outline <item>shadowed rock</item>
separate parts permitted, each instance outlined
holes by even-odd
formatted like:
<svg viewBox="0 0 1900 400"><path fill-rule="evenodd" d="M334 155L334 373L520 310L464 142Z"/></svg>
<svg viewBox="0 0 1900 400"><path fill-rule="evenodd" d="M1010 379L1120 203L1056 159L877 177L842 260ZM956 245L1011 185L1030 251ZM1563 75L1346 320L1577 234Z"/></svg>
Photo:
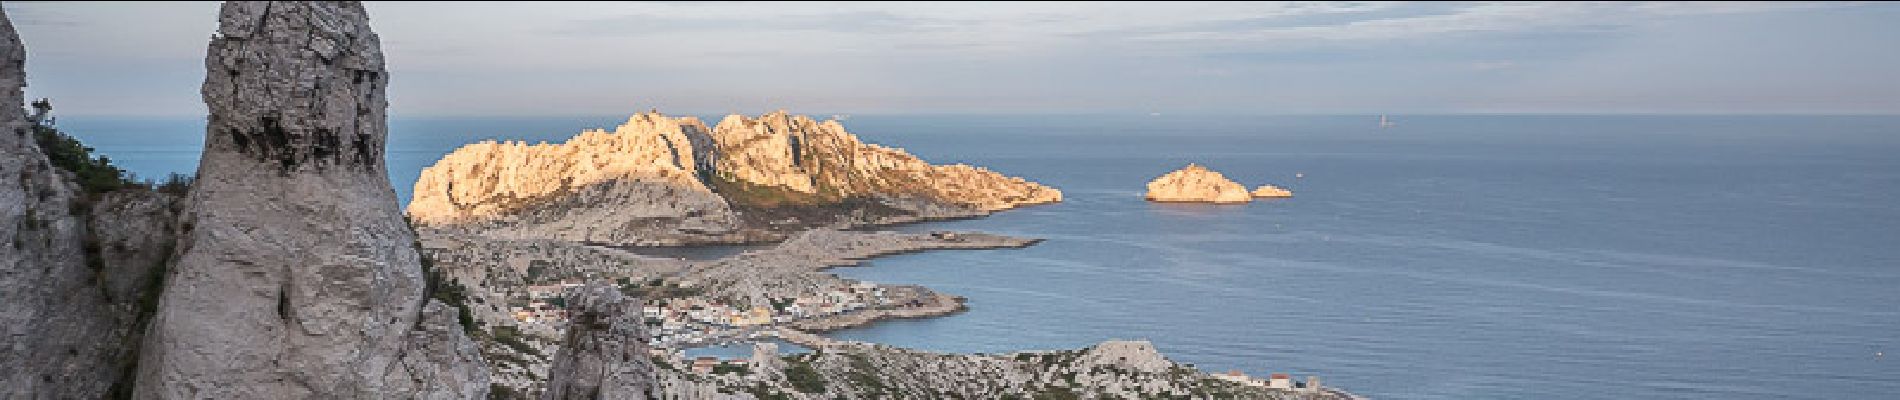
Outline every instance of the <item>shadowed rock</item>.
<svg viewBox="0 0 1900 400"><path fill-rule="evenodd" d="M475 347L433 303L425 313L424 278L415 247L416 237L403 220L383 166L387 77L378 39L360 2L229 2L221 8L219 31L210 42L202 94L210 111L203 154L186 217L193 228L178 246L175 275L168 281L140 363L138 395L142 398L473 398L485 396L488 377Z"/></svg>
<svg viewBox="0 0 1900 400"><path fill-rule="evenodd" d="M100 398L119 395L130 388L130 377L155 280L160 279L171 250L177 203L177 197L140 188L130 188L108 193L88 193L78 184L71 165L56 165L38 142L41 137L57 137L54 128L29 121L22 107L25 50L4 12L0 9L0 327L0 399L53 399Z"/></svg>
<svg viewBox="0 0 1900 400"><path fill-rule="evenodd" d="M593 285L581 289L567 298L570 320L562 345L550 369L546 389L540 398L545 400L618 399L651 399L654 386L654 373L648 352L647 339L641 315L641 302L636 298L626 297L611 285Z"/></svg>

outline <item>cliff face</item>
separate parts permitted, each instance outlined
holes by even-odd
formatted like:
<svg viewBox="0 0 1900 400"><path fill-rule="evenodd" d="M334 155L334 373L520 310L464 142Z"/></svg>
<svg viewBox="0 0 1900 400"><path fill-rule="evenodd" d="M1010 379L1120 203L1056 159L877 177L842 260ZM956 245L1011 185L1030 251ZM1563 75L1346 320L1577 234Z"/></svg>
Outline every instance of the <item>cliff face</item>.
<svg viewBox="0 0 1900 400"><path fill-rule="evenodd" d="M718 149L714 177L749 186L787 192L784 201L797 202L801 196L820 202L857 197L880 197L923 200L987 212L1027 205L1061 201L1061 193L1049 187L966 165L933 166L901 150L862 142L835 120L820 122L805 116L794 116L781 111L754 118L728 116L713 130L713 140ZM762 202L776 199L758 199Z"/></svg>
<svg viewBox="0 0 1900 400"><path fill-rule="evenodd" d="M755 118L728 116L711 130L695 118L672 118L654 113L637 114L613 132L588 131L562 144L479 143L460 148L423 172L407 213L418 223L433 229L469 231L504 239L550 239L635 245L754 241L781 238L786 233L815 226L885 224L923 219L973 216L1019 206L1061 201L1059 190L967 165L933 166L898 149L863 143L837 123L777 112Z"/></svg>
<svg viewBox="0 0 1900 400"><path fill-rule="evenodd" d="M1228 179L1220 173L1195 164L1190 165L1159 177L1147 184L1147 199L1151 201L1168 202L1247 203L1254 197L1240 184Z"/></svg>
<svg viewBox="0 0 1900 400"><path fill-rule="evenodd" d="M137 187L110 193L85 193L71 173L54 164L35 140L46 128L30 123L21 107L25 51L4 12L0 9L0 326L0 398L29 399L103 398L128 388L130 369L136 362L138 343L157 279L161 279L174 235L177 197Z"/></svg>
<svg viewBox="0 0 1900 400"><path fill-rule="evenodd" d="M612 132L587 131L561 144L539 144L483 142L462 147L422 172L407 212L415 223L425 226L497 227L483 232L499 238L544 238L575 241L626 243L667 243L687 240L677 237L718 236L728 233L736 222L726 202L697 179L703 168L696 156L711 154L707 129L695 118L672 118L652 113L637 114Z"/></svg>
<svg viewBox="0 0 1900 400"><path fill-rule="evenodd" d="M219 30L210 43L203 95L210 111L206 144L185 217L190 230L178 244L172 278L167 281L140 360L138 395L142 398L468 398L486 395L486 372L472 343L455 327L446 327L439 303L425 309L423 277L412 232L403 221L383 165L387 76L380 47L361 4L353 2L230 2L221 9Z"/></svg>

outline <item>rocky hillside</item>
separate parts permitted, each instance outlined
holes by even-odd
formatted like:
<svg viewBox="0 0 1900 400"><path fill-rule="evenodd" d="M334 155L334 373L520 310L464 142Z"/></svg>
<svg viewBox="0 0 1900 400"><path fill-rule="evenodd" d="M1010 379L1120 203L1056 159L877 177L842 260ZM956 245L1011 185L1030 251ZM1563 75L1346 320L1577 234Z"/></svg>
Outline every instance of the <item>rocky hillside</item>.
<svg viewBox="0 0 1900 400"><path fill-rule="evenodd" d="M189 227L175 251L176 260L142 350L137 391L139 398L480 398L488 393L488 373L474 344L464 335L453 307L430 301L413 231L405 224L383 164L387 76L380 45L362 5L355 2L230 2L221 7L218 32L211 38L202 93L210 112L198 178L190 191L184 224Z"/></svg>
<svg viewBox="0 0 1900 400"><path fill-rule="evenodd" d="M163 278L177 229L178 196L129 182L121 172L57 130L26 114L23 100L25 49L5 14L0 9L0 327L0 398L26 399L108 398L129 395L143 327L150 317L158 284Z"/></svg>
<svg viewBox="0 0 1900 400"><path fill-rule="evenodd" d="M614 131L587 131L561 144L529 144L518 142L484 142L465 146L445 156L420 176L407 214L420 226L498 228L488 233L505 238L541 238L622 243L662 243L685 242L700 238L735 238L735 215L721 197L699 181L703 167L694 157L712 151L704 125L694 118L673 118L645 112L632 117Z"/></svg>
<svg viewBox="0 0 1900 400"><path fill-rule="evenodd" d="M799 230L819 226L885 224L930 219L974 216L1019 206L1061 201L1059 190L968 165L931 165L901 150L862 142L835 121L818 121L780 111L758 117L729 116L711 129L693 117L675 118L653 113L638 114L613 131L586 131L562 144L480 143L460 148L423 172L407 212L418 225L436 230L470 232L506 239L553 239L623 245L656 245L773 240Z"/></svg>
<svg viewBox="0 0 1900 400"><path fill-rule="evenodd" d="M658 360L661 399L735 398L740 399L1123 399L1335 399L1341 397L1329 392L1269 389L1222 380L1166 359L1145 341L1108 341L1085 349L1005 354L945 354L860 343L827 346L813 353L781 357L768 351L757 351L745 368L726 368L710 374L686 371L685 359Z"/></svg>

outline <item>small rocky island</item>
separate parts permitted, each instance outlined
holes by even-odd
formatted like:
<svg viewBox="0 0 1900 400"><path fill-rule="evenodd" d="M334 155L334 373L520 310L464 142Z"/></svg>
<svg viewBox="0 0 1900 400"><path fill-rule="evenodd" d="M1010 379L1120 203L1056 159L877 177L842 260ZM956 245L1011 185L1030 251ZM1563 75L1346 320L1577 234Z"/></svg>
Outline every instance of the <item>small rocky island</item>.
<svg viewBox="0 0 1900 400"><path fill-rule="evenodd" d="M1222 174L1192 162L1185 167L1156 178L1147 184L1147 200L1157 202L1209 203L1224 204L1249 203L1255 198L1286 198L1294 196L1292 191L1268 184L1263 184L1250 193L1244 186L1227 178Z"/></svg>
<svg viewBox="0 0 1900 400"><path fill-rule="evenodd" d="M1148 201L1163 202L1245 203L1250 202L1252 197L1244 186L1227 178L1223 174L1192 163L1185 167L1159 177L1147 184L1147 196Z"/></svg>
<svg viewBox="0 0 1900 400"><path fill-rule="evenodd" d="M1293 197L1293 193L1289 190L1268 184L1263 184L1255 189L1251 195L1256 198L1284 198Z"/></svg>

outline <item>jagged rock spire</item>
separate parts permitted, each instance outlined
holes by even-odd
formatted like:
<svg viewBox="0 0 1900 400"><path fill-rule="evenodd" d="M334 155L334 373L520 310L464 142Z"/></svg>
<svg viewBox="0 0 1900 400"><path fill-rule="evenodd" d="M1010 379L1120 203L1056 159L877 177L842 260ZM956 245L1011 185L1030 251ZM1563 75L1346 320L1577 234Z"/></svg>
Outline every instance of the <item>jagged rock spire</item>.
<svg viewBox="0 0 1900 400"><path fill-rule="evenodd" d="M611 285L596 284L584 287L568 297L566 302L571 316L560 350L550 367L546 391L540 397L545 400L614 399L638 400L650 398L655 387L654 370L648 354L647 337L641 315L641 301L637 298L627 297Z"/></svg>
<svg viewBox="0 0 1900 400"><path fill-rule="evenodd" d="M209 109L206 146L186 214L192 230L180 243L173 277L167 284L145 347L138 380L140 398L472 398L486 395L487 375L474 344L452 322L441 305L425 306L425 285L414 232L404 223L383 166L387 77L379 42L359 2L228 2L221 9L219 33L211 39L202 94Z"/></svg>

